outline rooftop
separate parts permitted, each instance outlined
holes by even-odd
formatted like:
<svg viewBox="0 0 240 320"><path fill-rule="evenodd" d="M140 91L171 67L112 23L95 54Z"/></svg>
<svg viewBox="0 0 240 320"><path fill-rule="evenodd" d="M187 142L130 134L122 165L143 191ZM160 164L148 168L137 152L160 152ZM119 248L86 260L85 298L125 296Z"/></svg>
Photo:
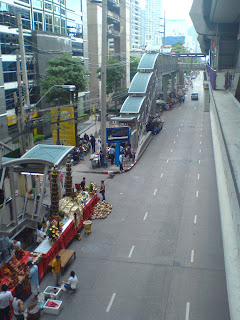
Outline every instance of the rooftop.
<svg viewBox="0 0 240 320"><path fill-rule="evenodd" d="M120 111L121 114L134 114L132 113L138 114L140 111L143 103L145 99L145 97L135 97L129 96L125 101Z"/></svg>
<svg viewBox="0 0 240 320"><path fill-rule="evenodd" d="M140 72L136 73L131 83L131 85L128 92L130 94L146 94L146 91L150 80L153 74L154 73L138 73Z"/></svg>

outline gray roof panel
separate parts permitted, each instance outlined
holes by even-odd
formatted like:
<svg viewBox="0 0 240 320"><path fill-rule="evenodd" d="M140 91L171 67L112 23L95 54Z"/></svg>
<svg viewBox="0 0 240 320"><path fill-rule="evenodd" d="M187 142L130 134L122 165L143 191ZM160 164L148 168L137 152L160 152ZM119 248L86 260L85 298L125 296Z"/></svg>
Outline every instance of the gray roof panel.
<svg viewBox="0 0 240 320"><path fill-rule="evenodd" d="M142 57L140 61L138 66L138 70L153 70L155 68L155 64L158 56L160 54L156 53L145 53Z"/></svg>
<svg viewBox="0 0 240 320"><path fill-rule="evenodd" d="M146 94L146 89L147 91L148 84L153 74L154 73L136 73L131 83L131 85L128 92L130 94Z"/></svg>
<svg viewBox="0 0 240 320"><path fill-rule="evenodd" d="M143 103L145 99L145 97L133 97L129 96L125 101L120 111L120 114L138 114L140 111Z"/></svg>

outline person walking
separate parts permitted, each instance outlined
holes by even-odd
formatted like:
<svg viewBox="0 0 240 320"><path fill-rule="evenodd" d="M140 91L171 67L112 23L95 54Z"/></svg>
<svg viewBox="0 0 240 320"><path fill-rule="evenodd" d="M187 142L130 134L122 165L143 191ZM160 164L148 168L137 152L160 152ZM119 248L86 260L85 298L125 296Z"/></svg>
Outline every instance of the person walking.
<svg viewBox="0 0 240 320"><path fill-rule="evenodd" d="M84 191L85 191L86 187L86 179L87 178L83 177L83 181L82 179L80 186L81 184L81 190Z"/></svg>
<svg viewBox="0 0 240 320"><path fill-rule="evenodd" d="M114 162L115 154L115 150L113 146L111 146L109 151L110 155L111 163L112 165Z"/></svg>
<svg viewBox="0 0 240 320"><path fill-rule="evenodd" d="M84 160L84 150L82 144L81 144L79 148L80 158L80 160Z"/></svg>
<svg viewBox="0 0 240 320"><path fill-rule="evenodd" d="M122 173L123 169L123 156L121 153L119 156L120 170Z"/></svg>
<svg viewBox="0 0 240 320"><path fill-rule="evenodd" d="M95 143L96 141L94 136L93 135L89 136L91 137L90 141L92 148L92 152L95 153Z"/></svg>
<svg viewBox="0 0 240 320"><path fill-rule="evenodd" d="M20 298L20 294L18 292L14 298L12 304L14 315L17 320L24 320L24 306L23 302Z"/></svg>
<svg viewBox="0 0 240 320"><path fill-rule="evenodd" d="M102 179L100 188L100 192L102 195L102 201L106 200L105 199L105 187L104 182Z"/></svg>
<svg viewBox="0 0 240 320"><path fill-rule="evenodd" d="M61 257L60 255L56 255L56 257L53 261L52 266L52 272L55 279L55 284L56 286L60 286L59 281L60 281L61 273L61 266L62 260L61 262Z"/></svg>
<svg viewBox="0 0 240 320"><path fill-rule="evenodd" d="M38 266L34 264L30 261L27 264L30 269L29 273L29 277L31 286L31 291L34 296L32 299L33 300L35 300L36 299L38 295L39 283Z"/></svg>
<svg viewBox="0 0 240 320"><path fill-rule="evenodd" d="M2 287L2 291L0 294L0 320L10 320L10 302L14 301L13 300L13 297L11 292L7 290L8 287L6 283L3 283Z"/></svg>

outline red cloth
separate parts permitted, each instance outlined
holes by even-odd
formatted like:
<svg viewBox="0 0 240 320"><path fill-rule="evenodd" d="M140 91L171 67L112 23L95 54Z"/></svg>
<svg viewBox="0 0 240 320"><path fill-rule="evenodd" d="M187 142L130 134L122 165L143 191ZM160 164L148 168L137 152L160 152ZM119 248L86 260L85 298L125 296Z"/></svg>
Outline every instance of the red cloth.
<svg viewBox="0 0 240 320"><path fill-rule="evenodd" d="M43 271L41 272L45 273L48 269L48 265L50 262L57 254L61 249L65 249L76 234L81 228L83 224L82 220L76 230L74 222L73 220L69 225L64 231L46 254L43 254ZM88 203L83 209L83 219L86 220L90 219L91 215L93 212L93 208L95 205L99 200L99 198L97 194L95 194L95 195Z"/></svg>

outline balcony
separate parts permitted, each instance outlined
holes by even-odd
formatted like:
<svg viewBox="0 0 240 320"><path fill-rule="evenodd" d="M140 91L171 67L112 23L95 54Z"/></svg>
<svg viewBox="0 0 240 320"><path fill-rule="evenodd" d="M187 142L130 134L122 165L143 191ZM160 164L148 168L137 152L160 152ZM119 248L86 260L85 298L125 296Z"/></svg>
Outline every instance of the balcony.
<svg viewBox="0 0 240 320"><path fill-rule="evenodd" d="M107 23L110 24L119 24L120 22L119 15L115 14L114 12L108 11L107 16Z"/></svg>

